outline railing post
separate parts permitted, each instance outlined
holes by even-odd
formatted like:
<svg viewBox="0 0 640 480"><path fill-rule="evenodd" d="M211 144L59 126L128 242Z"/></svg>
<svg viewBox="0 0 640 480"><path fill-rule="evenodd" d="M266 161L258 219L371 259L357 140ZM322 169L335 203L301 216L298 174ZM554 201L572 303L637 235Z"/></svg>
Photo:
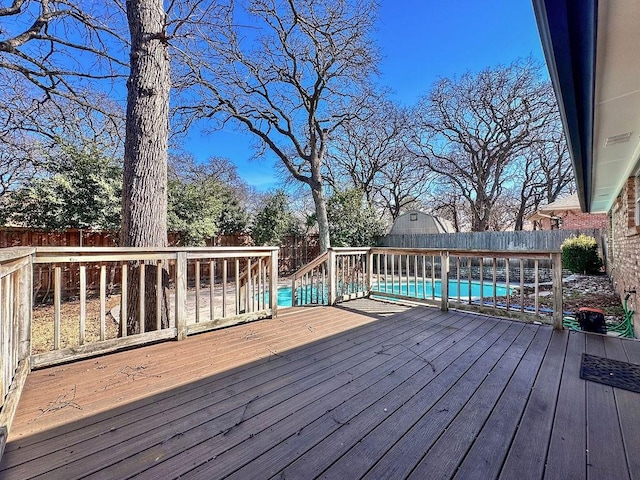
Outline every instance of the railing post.
<svg viewBox="0 0 640 480"><path fill-rule="evenodd" d="M278 255L279 249L276 249L271 252L270 261L269 289L270 295L269 294L270 307L272 315L272 319L277 317L278 309Z"/></svg>
<svg viewBox="0 0 640 480"><path fill-rule="evenodd" d="M294 307L297 306L297 281L298 279L295 272L292 277L292 286L291 284L292 292L292 305L290 306Z"/></svg>
<svg viewBox="0 0 640 480"><path fill-rule="evenodd" d="M335 304L336 300L337 282L336 253L332 248L328 248L328 253L328 304L331 305Z"/></svg>
<svg viewBox="0 0 640 480"><path fill-rule="evenodd" d="M562 273L562 252L556 252L551 254L553 286L552 284L553 294L553 326L555 330L563 330L563 296Z"/></svg>
<svg viewBox="0 0 640 480"><path fill-rule="evenodd" d="M33 301L32 297L33 293L33 260L35 253L29 255L28 264L22 267L19 272L18 293L18 302L17 315L20 320L19 327L19 343L18 352L19 360L28 359L31 353L31 333L32 319Z"/></svg>
<svg viewBox="0 0 640 480"><path fill-rule="evenodd" d="M177 331L177 340L184 340L187 336L186 320L187 300L187 255L185 251L179 251L176 255L175 303L175 323Z"/></svg>
<svg viewBox="0 0 640 480"><path fill-rule="evenodd" d="M366 275L366 294L369 295L372 289L373 277L373 264L374 266L372 248L368 248L366 256L366 266L367 270Z"/></svg>
<svg viewBox="0 0 640 480"><path fill-rule="evenodd" d="M448 311L448 290L449 268L449 255L448 251L443 251L445 252L441 252L441 309L444 313Z"/></svg>

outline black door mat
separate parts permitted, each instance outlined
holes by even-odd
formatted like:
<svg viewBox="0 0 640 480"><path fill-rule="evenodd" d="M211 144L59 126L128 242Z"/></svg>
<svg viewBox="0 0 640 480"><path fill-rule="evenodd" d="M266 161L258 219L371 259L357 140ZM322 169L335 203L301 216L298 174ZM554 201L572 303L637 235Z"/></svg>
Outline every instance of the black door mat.
<svg viewBox="0 0 640 480"><path fill-rule="evenodd" d="M600 357L587 354L583 354L582 359L580 373L580 378L600 383L614 387L629 390L640 394L640 365Z"/></svg>

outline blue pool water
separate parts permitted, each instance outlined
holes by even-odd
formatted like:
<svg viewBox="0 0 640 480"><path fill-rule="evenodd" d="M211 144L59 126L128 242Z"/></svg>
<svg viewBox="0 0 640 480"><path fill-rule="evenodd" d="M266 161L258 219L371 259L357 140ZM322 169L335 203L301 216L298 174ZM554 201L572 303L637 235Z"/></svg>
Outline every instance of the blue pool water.
<svg viewBox="0 0 640 480"><path fill-rule="evenodd" d="M383 283L374 287L373 293L387 293L420 299L440 298L441 294L441 281L436 279L432 285L431 280L424 282L418 280L417 284L413 281L400 283ZM449 281L449 298L461 297L463 299L470 297L478 299L481 295L486 298L492 298L494 294L494 286L488 282L482 285L478 282L461 281L459 285L456 279ZM325 304L327 301L327 288L320 289L308 287L298 287L298 304L324 303L317 301L323 296ZM292 306L292 292L291 287L280 287L278 291L278 306ZM495 296L505 296L509 293L505 286L497 285L495 291Z"/></svg>

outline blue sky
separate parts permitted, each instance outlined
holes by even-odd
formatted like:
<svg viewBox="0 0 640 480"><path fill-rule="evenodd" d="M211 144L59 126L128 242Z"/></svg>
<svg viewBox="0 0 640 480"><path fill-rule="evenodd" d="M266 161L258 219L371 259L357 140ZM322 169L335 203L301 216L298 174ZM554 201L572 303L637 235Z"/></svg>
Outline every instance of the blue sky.
<svg viewBox="0 0 640 480"><path fill-rule="evenodd" d="M413 105L420 96L426 93L434 81L441 77L450 77L503 64L531 55L542 62L543 56L532 7L530 0L381 0L376 38L380 47L383 59L380 65L380 83L393 89L396 100L405 105ZM275 159L252 160L252 138L235 130L230 126L224 131L211 134L192 133L185 148L202 161L211 156L227 157L235 163L242 178L257 189L265 191L276 187L279 183L273 166Z"/></svg>

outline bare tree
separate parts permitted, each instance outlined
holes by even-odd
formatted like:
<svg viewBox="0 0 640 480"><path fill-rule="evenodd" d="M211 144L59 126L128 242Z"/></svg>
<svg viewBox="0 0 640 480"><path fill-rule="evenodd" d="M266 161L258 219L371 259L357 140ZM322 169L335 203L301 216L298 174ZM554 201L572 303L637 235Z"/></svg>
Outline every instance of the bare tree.
<svg viewBox="0 0 640 480"><path fill-rule="evenodd" d="M169 3L166 13L163 0L128 0L125 4L118 2L100 2L61 0L14 0L10 7L0 8L0 16L15 20L0 32L0 69L16 73L43 93L38 101L51 101L61 97L95 110L101 110L101 104L87 94L89 85L95 87L98 83L120 81L128 75L127 90L126 135L124 149L123 217L120 243L125 246L161 247L166 245L167 166L169 94L171 85L169 43L184 31L187 35L201 15L209 15L216 3L199 0ZM156 329L155 308L146 308L147 315L144 320L136 318L138 265L133 265L129 293L131 307L127 313L127 331L137 333L143 320L147 329ZM149 305L156 305L152 294L145 297ZM167 326L166 307L160 324ZM146 278L150 280L156 276L150 273ZM167 278L165 270L163 276L166 287ZM148 288L147 292L154 292L155 288Z"/></svg>
<svg viewBox="0 0 640 480"><path fill-rule="evenodd" d="M323 167L332 136L346 121L358 115L362 107L357 102L368 88L369 76L376 71L377 51L369 36L374 24L375 0L248 0L243 12L236 10L237 17L229 14L225 28L202 29L197 41L185 48L185 61L190 67L183 86L187 88L198 86L201 95L191 105L180 110L182 114L215 119L220 127L232 119L239 126L254 135L257 141L257 156L270 152L280 160L291 176L311 188L319 228L321 249L326 250L329 245L329 233L324 192ZM240 18L252 26L239 25L233 18Z"/></svg>
<svg viewBox="0 0 640 480"><path fill-rule="evenodd" d="M572 165L558 112L556 117L546 125L541 140L535 144L523 155L523 159L517 163L516 177L518 180L514 187L514 201L517 206L515 213L515 230L523 230L525 218L536 210L543 204L554 202L560 195L575 190Z"/></svg>
<svg viewBox="0 0 640 480"><path fill-rule="evenodd" d="M332 148L328 153L325 176L328 184L337 191L347 188L354 188L360 190L370 204L374 201L382 182L382 173L389 165L402 157L403 138L407 131L408 114L400 107L377 96L367 100L368 105L366 110L360 117L352 118L342 124L342 128L335 132L332 138Z"/></svg>
<svg viewBox="0 0 640 480"><path fill-rule="evenodd" d="M416 155L406 147L406 141L410 131L410 116L408 111L393 103L377 97L368 99L368 114L345 122L335 136L326 167L326 177L329 184L338 191L344 188L353 187L363 192L368 203L376 206L385 214L394 219L405 209L416 204L429 189L431 172Z"/></svg>
<svg viewBox="0 0 640 480"><path fill-rule="evenodd" d="M553 116L555 109L555 98L548 82L541 80L540 67L527 61L514 63L510 66L484 70L475 75L468 73L457 79L443 79L436 83L429 95L421 100L416 111L417 127L413 140L414 151L423 158L433 171L456 187L457 191L464 197L471 210L471 230L482 231L489 228L493 206L508 186L513 174L511 167L517 159L524 155L539 138L544 126Z"/></svg>
<svg viewBox="0 0 640 480"><path fill-rule="evenodd" d="M124 78L127 69L126 50L127 42L122 5L117 2L79 2L68 0L14 0L8 7L0 7L0 17L5 20L0 35L0 69L16 73L29 83L37 88L48 98L60 96L99 110L101 106L93 102L91 96L87 94L87 86L104 81L112 82Z"/></svg>
<svg viewBox="0 0 640 480"><path fill-rule="evenodd" d="M455 232L467 231L470 227L470 214L468 206L464 197L457 189L456 185L451 183L447 183L446 179L442 182L434 182L432 188L426 196L425 203L425 209L431 212L435 215L449 220L452 222Z"/></svg>

